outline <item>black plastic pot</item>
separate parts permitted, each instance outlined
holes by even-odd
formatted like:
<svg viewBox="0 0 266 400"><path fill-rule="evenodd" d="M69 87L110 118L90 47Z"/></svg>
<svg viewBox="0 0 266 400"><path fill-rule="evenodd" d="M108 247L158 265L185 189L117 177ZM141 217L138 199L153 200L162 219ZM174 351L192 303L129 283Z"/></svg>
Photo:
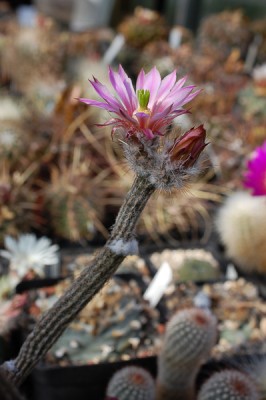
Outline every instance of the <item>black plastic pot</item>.
<svg viewBox="0 0 266 400"><path fill-rule="evenodd" d="M51 367L40 365L37 366L30 377L32 389L30 400L100 400L104 400L106 387L112 375L118 370L125 366L132 365L141 366L149 371L155 378L157 369L157 365L156 356L142 358L126 361L121 361L117 362L83 366Z"/></svg>

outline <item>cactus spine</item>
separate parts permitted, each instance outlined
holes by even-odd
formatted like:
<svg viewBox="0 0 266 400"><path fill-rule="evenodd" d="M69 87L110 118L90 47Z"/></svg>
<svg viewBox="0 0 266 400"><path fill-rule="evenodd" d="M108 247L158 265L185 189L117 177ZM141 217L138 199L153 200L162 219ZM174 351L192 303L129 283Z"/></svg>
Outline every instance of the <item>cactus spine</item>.
<svg viewBox="0 0 266 400"><path fill-rule="evenodd" d="M258 400L259 396L256 387L251 378L247 375L239 371L235 370L224 370L213 374L203 385L200 391L198 396L198 400Z"/></svg>
<svg viewBox="0 0 266 400"><path fill-rule="evenodd" d="M167 326L163 347L159 356L158 365L157 390L156 396L158 400L194 399L195 393L195 379L201 364L203 363L208 356L216 340L217 334L216 318L208 311L199 308L183 309L172 317Z"/></svg>
<svg viewBox="0 0 266 400"><path fill-rule="evenodd" d="M149 372L144 369L140 367L134 366L129 366L121 369L115 373L108 384L106 394L107 398L115 397L119 400L154 400L155 396L155 383L152 377Z"/></svg>

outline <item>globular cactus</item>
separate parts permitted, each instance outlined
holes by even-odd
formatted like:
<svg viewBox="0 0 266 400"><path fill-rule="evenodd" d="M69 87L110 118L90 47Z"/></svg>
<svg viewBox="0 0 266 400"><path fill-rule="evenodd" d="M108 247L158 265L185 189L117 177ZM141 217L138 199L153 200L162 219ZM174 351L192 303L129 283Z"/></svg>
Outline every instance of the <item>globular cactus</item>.
<svg viewBox="0 0 266 400"><path fill-rule="evenodd" d="M159 356L158 365L157 390L156 396L157 400L169 400L184 399L189 400L194 398L195 388L195 379L201 364L206 360L210 352L216 341L217 335L217 327L216 318L212 315L210 311L194 307L194 308L181 310L177 314L173 316L167 326L163 346Z"/></svg>
<svg viewBox="0 0 266 400"><path fill-rule="evenodd" d="M246 360L241 359L239 362L235 363L235 367L243 372L252 378L259 392L261 400L262 399L266 399L266 354L258 354L256 355L249 355L248 359Z"/></svg>
<svg viewBox="0 0 266 400"><path fill-rule="evenodd" d="M152 377L148 371L141 367L135 366L129 366L121 369L114 374L109 383L107 387L106 396L108 399L113 397L119 400L154 400L155 396L155 383Z"/></svg>
<svg viewBox="0 0 266 400"><path fill-rule="evenodd" d="M98 230L105 234L104 228L100 220L101 216L103 218L104 209L99 198L102 198L101 194L94 184L92 179L87 169L84 174L81 170L77 170L71 171L71 166L60 169L53 167L51 173L51 182L45 186L43 191L44 201L44 207L50 218L52 229L57 236L71 241L76 242L82 239L92 239ZM86 179L90 179L91 186L86 187ZM80 163L80 169L82 168L82 163Z"/></svg>
<svg viewBox="0 0 266 400"><path fill-rule="evenodd" d="M47 204L47 208L49 211L51 217L52 227L56 235L61 238L64 238L71 241L78 241L82 238L90 239L93 237L95 229L93 223L90 217L92 213L92 210L88 201L88 200L80 196L76 196L66 193L58 193L58 195L50 199L50 200Z"/></svg>
<svg viewBox="0 0 266 400"><path fill-rule="evenodd" d="M261 274L266 273L266 254L265 250L266 236L265 224L266 218L266 196L253 196L247 192L236 192L229 196L219 210L216 219L216 228L225 247L227 255L235 261L239 269L246 274L256 272Z"/></svg>
<svg viewBox="0 0 266 400"><path fill-rule="evenodd" d="M252 34L249 25L249 21L241 9L232 11L226 10L209 16L202 20L199 28L198 39L198 45L202 54L207 56L211 55L221 61L223 61L228 57L232 50L236 48L240 50L241 55L245 57L249 45L252 39Z"/></svg>
<svg viewBox="0 0 266 400"><path fill-rule="evenodd" d="M215 373L205 382L201 388L197 398L199 400L258 400L259 398L258 392L256 386L251 378L247 375L237 370L224 370Z"/></svg>
<svg viewBox="0 0 266 400"><path fill-rule="evenodd" d="M126 40L126 43L134 48L141 48L150 42L162 39L166 39L168 34L168 28L167 24L165 20L160 14L155 11L145 8L140 7L136 7L132 16L128 16L120 23L118 27L118 31L123 34Z"/></svg>

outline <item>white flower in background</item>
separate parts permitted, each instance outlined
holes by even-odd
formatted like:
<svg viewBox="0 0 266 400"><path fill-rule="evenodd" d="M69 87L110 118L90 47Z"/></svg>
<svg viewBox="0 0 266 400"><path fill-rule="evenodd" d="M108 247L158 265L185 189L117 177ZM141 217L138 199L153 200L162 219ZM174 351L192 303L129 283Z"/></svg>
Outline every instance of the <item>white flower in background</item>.
<svg viewBox="0 0 266 400"><path fill-rule="evenodd" d="M57 265L59 261L59 246L51 244L51 240L46 237L42 237L39 239L33 234L23 234L17 239L15 239L10 236L6 236L4 240L6 250L0 250L0 255L9 260L9 264L10 272L17 276L19 278L23 278L29 270L33 270L42 277L44 274L44 266L49 265Z"/></svg>

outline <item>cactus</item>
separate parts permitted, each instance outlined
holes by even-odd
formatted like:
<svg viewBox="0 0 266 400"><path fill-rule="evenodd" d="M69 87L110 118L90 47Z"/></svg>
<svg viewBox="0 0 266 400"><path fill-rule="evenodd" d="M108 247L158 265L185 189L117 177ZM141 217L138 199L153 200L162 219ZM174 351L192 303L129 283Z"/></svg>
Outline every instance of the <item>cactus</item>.
<svg viewBox="0 0 266 400"><path fill-rule="evenodd" d="M46 19L41 26L27 28L18 26L10 32L9 36L5 42L6 47L11 50L7 52L3 52L1 62L2 69L11 80L17 90L29 93L32 83L40 81L52 80L49 82L55 85L55 81L62 77L64 62L63 64L64 50L62 36L51 19ZM18 64L20 68L16 68ZM57 40L54 39L57 35ZM30 65L30 74L29 72Z"/></svg>
<svg viewBox="0 0 266 400"><path fill-rule="evenodd" d="M225 61L233 48L239 49L244 58L253 35L251 31L248 18L244 15L242 10L225 10L225 11L211 15L203 20L199 28L199 47L201 52L205 55L211 55L218 60Z"/></svg>
<svg viewBox="0 0 266 400"><path fill-rule="evenodd" d="M202 386L198 395L198 400L258 400L259 396L255 385L252 379L247 375L237 370L224 370L219 372L214 373Z"/></svg>
<svg viewBox="0 0 266 400"><path fill-rule="evenodd" d="M251 355L249 354L247 358L241 358L235 361L233 365L235 369L236 368L246 374L252 378L259 392L261 399L266 399L266 354L260 354Z"/></svg>
<svg viewBox="0 0 266 400"><path fill-rule="evenodd" d="M215 280L220 278L221 274L220 275L219 265L217 261L212 254L212 253L204 249L180 249L176 250L166 249L159 253L157 251L151 255L151 262L156 266L157 270L163 262L167 261L172 269L173 275L174 282L187 281L202 281Z"/></svg>
<svg viewBox="0 0 266 400"><path fill-rule="evenodd" d="M64 193L59 193L47 203L47 208L51 217L51 222L55 235L61 238L64 238L71 241L78 241L83 238L90 239L94 236L95 230L93 223L90 217L92 211L89 202L85 198L71 195L72 194Z"/></svg>
<svg viewBox="0 0 266 400"><path fill-rule="evenodd" d="M180 310L170 321L167 326L163 347L159 356L157 384L157 400L170 400L180 398L189 400L194 398L194 389L195 379L201 364L205 361L216 341L217 333L216 319L210 312L197 308Z"/></svg>
<svg viewBox="0 0 266 400"><path fill-rule="evenodd" d="M149 372L141 367L133 366L129 366L121 369L115 373L108 384L106 393L107 397L114 397L120 400L153 400L155 397L155 384L153 379Z"/></svg>
<svg viewBox="0 0 266 400"><path fill-rule="evenodd" d="M152 41L156 41L160 39L166 39L168 32L168 28L165 20L160 14L153 10L147 9L140 7L136 7L133 15L128 17L122 21L118 27L118 31L124 35L126 39L127 44L135 48L141 48Z"/></svg>
<svg viewBox="0 0 266 400"><path fill-rule="evenodd" d="M216 228L226 249L227 254L235 261L239 269L245 273L266 273L266 254L264 248L266 240L265 222L266 218L266 201L265 196L252 196L247 192L237 192L230 195L225 202L219 209L216 220Z"/></svg>
<svg viewBox="0 0 266 400"><path fill-rule="evenodd" d="M74 170L73 166L60 169L53 167L51 171L51 182L46 185L43 191L45 208L49 214L52 228L55 233L59 237L72 241L77 241L81 239L90 239L94 237L97 229L105 233L103 226L100 220L103 216L103 208L101 202L96 200L98 195L98 199L102 197L94 185L91 178L91 185L88 189L84 183L89 176L90 172L84 164Z"/></svg>

